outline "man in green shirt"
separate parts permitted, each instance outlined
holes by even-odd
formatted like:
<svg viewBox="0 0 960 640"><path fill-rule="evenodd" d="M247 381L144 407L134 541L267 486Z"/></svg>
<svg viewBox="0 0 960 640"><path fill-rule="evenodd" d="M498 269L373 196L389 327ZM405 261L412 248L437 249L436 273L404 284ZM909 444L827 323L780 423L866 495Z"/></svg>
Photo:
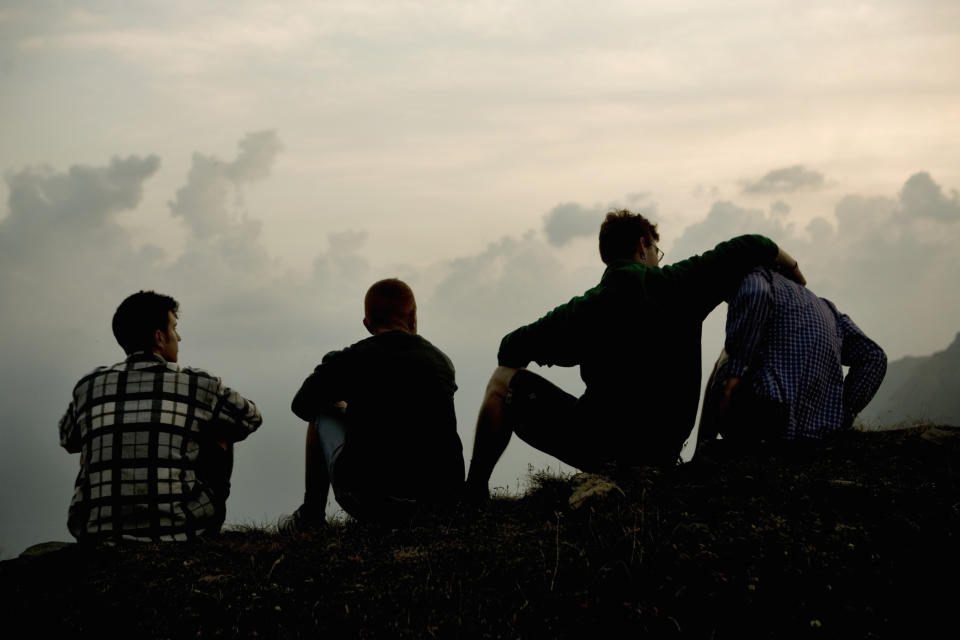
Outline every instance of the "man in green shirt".
<svg viewBox="0 0 960 640"><path fill-rule="evenodd" d="M642 216L625 210L609 213L599 231L600 256L607 267L599 284L533 322L506 335L499 346L498 365L488 384L479 414L467 484L468 493L477 498L488 495L488 481L513 432L529 444L579 469L594 470L608 464L674 464L695 422L701 379L701 324L705 317L738 286L743 277L756 266L774 266L799 283L806 284L795 260L762 235L747 235L734 238L702 254L662 268L657 227ZM525 368L532 361L540 365L579 366L586 392L578 399Z"/></svg>

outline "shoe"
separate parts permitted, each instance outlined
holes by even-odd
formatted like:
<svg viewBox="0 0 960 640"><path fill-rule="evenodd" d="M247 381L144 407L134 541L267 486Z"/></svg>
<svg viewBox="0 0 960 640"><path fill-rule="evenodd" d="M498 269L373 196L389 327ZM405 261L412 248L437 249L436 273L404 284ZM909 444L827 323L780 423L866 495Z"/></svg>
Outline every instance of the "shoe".
<svg viewBox="0 0 960 640"><path fill-rule="evenodd" d="M278 521L277 527L278 533L301 533L319 530L326 526L325 512L309 505L305 503L290 515L281 516Z"/></svg>

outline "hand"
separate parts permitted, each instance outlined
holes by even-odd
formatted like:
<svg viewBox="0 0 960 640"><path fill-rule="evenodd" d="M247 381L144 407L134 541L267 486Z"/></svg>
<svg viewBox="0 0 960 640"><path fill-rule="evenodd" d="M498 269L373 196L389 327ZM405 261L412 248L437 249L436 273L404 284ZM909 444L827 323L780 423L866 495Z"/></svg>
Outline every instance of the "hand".
<svg viewBox="0 0 960 640"><path fill-rule="evenodd" d="M775 268L786 277L803 286L806 286L806 280L799 268L798 261L796 260L782 249L780 249L775 260Z"/></svg>
<svg viewBox="0 0 960 640"><path fill-rule="evenodd" d="M723 394L718 403L718 415L722 416L729 411L731 401L734 391L739 384L741 380L739 377L730 377L727 381L724 388Z"/></svg>

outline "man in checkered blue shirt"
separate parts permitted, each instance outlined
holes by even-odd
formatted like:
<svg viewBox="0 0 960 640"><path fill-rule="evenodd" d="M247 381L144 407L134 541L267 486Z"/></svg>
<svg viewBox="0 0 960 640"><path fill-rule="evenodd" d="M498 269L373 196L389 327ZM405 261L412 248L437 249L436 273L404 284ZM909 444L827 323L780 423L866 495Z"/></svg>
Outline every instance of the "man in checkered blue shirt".
<svg viewBox="0 0 960 640"><path fill-rule="evenodd" d="M763 440L820 440L838 431L850 428L856 416L873 397L885 375L887 360L884 351L863 333L848 316L839 312L833 303L771 270L760 267L747 275L729 302L725 346L706 390L699 437L701 443L712 440L718 431L726 439L756 442ZM843 366L850 368L844 377Z"/></svg>
<svg viewBox="0 0 960 640"><path fill-rule="evenodd" d="M68 529L80 542L116 538L157 541L182 540L218 532L224 520L233 459L232 443L242 440L259 427L262 419L255 405L222 384L220 379L201 370L177 366L180 337L177 330L178 303L172 297L142 290L123 301L113 317L113 333L128 356L124 361L108 367L100 367L80 380L74 388L72 401L59 424L61 445L70 453L80 453L80 468L68 514Z"/></svg>

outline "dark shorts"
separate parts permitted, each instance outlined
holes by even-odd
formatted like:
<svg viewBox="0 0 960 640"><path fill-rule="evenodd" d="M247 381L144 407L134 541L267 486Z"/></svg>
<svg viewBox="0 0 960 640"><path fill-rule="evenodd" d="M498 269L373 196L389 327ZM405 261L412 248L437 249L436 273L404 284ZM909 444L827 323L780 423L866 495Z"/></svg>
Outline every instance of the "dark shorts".
<svg viewBox="0 0 960 640"><path fill-rule="evenodd" d="M599 470L608 458L597 447L603 443L596 443L589 437L590 429L584 427L584 420L577 405L577 398L535 373L521 368L512 378L504 405L504 420L525 443L556 458L569 465L582 470Z"/></svg>
<svg viewBox="0 0 960 640"><path fill-rule="evenodd" d="M312 423L317 432L323 453L328 475L337 503L349 514L358 520L367 521L395 521L409 518L424 508L431 505L430 500L423 498L414 498L390 495L389 489L377 486L371 486L359 481L354 472L350 472L350 461L345 459L343 455L346 438L346 417L342 410L337 409L318 416Z"/></svg>
<svg viewBox="0 0 960 640"><path fill-rule="evenodd" d="M225 521L226 511L225 505L230 493L233 462L233 444L229 444L226 450L217 443L212 441L206 441L201 444L197 473L198 479L206 485L211 492L214 506L216 511L215 522L209 529L218 531Z"/></svg>

